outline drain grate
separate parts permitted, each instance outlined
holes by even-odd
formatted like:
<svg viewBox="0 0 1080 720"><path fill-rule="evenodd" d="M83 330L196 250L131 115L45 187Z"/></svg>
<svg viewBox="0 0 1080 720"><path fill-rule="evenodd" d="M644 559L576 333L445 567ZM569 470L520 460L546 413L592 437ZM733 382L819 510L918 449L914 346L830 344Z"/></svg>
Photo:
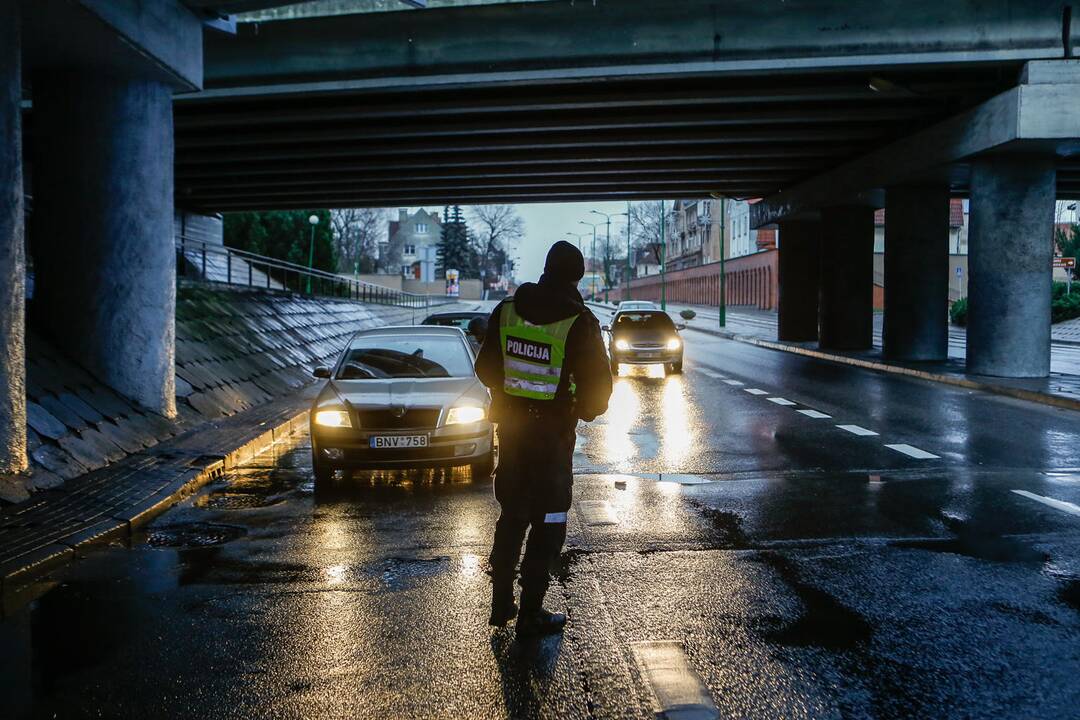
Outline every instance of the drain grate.
<svg viewBox="0 0 1080 720"><path fill-rule="evenodd" d="M280 503L283 499L269 497L252 493L221 491L223 492L212 492L200 498L197 503L198 507L217 510L229 510L250 509L266 507Z"/></svg>
<svg viewBox="0 0 1080 720"><path fill-rule="evenodd" d="M197 522L169 525L152 529L147 534L147 542L151 547L160 548L195 548L216 546L242 537L246 532L243 528L230 525Z"/></svg>

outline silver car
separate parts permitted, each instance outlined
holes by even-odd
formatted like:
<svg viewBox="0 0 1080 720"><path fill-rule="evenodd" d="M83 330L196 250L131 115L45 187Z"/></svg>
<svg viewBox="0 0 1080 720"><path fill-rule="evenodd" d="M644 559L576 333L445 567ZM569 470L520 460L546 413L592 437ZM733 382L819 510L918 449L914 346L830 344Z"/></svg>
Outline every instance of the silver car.
<svg viewBox="0 0 1080 720"><path fill-rule="evenodd" d="M458 328L433 326L382 327L360 332L352 338L333 368L317 367L313 375L327 380L311 407L310 422L313 463L317 483L327 483L337 470L368 469L395 469L471 465L474 477L490 477L495 463L494 425L489 420L490 394L475 375L473 351L463 332Z"/></svg>

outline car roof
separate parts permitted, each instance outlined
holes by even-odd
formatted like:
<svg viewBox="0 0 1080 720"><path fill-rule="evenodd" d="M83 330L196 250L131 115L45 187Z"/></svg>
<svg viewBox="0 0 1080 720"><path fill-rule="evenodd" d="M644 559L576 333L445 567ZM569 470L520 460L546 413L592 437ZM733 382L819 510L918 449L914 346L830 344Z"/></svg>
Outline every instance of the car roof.
<svg viewBox="0 0 1080 720"><path fill-rule="evenodd" d="M475 317L488 317L491 313L480 311L455 311L453 312L442 312L429 314L425 319L440 318Z"/></svg>
<svg viewBox="0 0 1080 720"><path fill-rule="evenodd" d="M361 337L384 335L407 336L448 336L463 337L464 333L460 328L448 326L426 325L402 325L398 326L385 326L361 330L353 335L353 339Z"/></svg>

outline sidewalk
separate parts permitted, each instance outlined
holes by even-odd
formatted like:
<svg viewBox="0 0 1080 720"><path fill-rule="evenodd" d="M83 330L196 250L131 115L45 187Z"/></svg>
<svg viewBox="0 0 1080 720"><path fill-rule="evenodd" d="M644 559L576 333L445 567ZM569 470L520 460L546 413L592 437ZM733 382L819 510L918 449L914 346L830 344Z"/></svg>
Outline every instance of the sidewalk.
<svg viewBox="0 0 1080 720"><path fill-rule="evenodd" d="M881 314L874 314L874 348L868 351L852 352L819 350L816 343L777 342L777 314L773 312L744 307L728 307L725 327L720 329L718 310L713 306L691 306L668 303L668 311L674 315L687 307L698 314L690 321L681 320L688 328L768 348L880 371L906 375L913 377L1080 411L1080 345L1069 342L1067 338L1074 333L1080 333L1080 323L1073 321L1056 326L1052 344L1051 375L1044 379L1011 379L968 374L964 363L966 334L963 328L949 327L949 360L943 363L903 363L884 359L881 355Z"/></svg>

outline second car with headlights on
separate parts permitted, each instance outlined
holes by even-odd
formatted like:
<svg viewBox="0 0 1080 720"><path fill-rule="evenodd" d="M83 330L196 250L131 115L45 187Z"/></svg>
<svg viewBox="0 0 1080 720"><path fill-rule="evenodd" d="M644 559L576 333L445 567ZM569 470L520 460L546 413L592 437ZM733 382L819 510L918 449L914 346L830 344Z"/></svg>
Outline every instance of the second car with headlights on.
<svg viewBox="0 0 1080 720"><path fill-rule="evenodd" d="M489 418L490 395L474 374L474 356L465 335L458 328L431 326L369 329L354 336L333 368L316 367L314 375L328 380L311 407L310 420L313 463L317 484L329 481L336 470L371 469L394 469L470 465L474 476L490 477L495 463L494 427Z"/></svg>
<svg viewBox="0 0 1080 720"><path fill-rule="evenodd" d="M659 310L651 311L618 311L610 324L602 328L609 333L609 354L612 372L617 375L619 364L664 364L668 373L681 373L683 364L683 343L678 331L686 326L675 324L665 312Z"/></svg>

